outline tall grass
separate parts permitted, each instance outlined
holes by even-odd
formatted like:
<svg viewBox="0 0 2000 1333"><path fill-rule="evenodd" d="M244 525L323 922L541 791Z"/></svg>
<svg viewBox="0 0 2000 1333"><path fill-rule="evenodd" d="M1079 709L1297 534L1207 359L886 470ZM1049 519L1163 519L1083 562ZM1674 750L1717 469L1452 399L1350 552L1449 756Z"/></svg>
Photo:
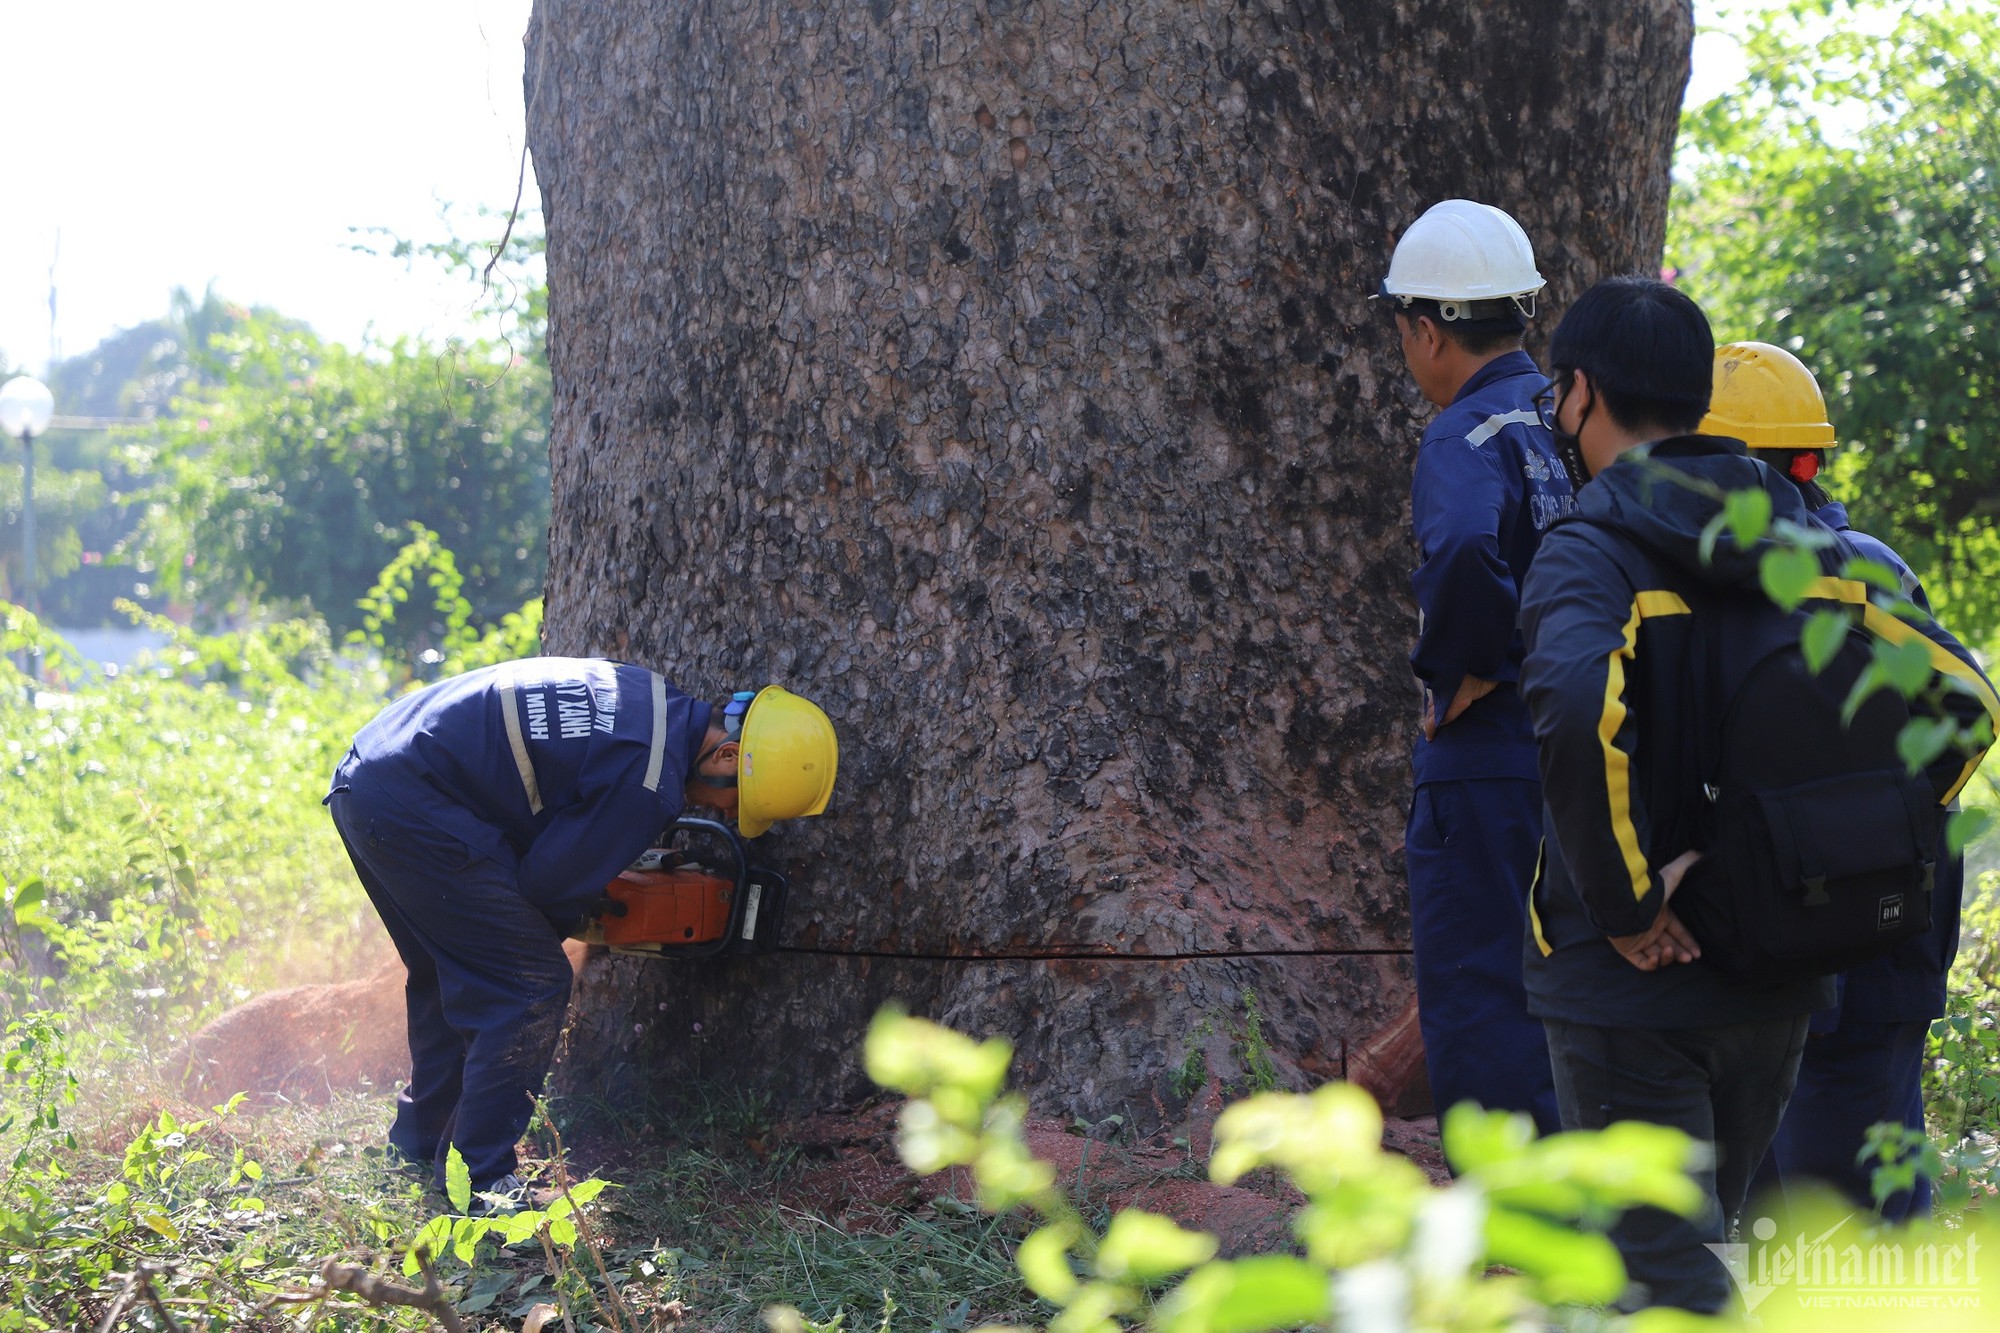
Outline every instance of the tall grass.
<svg viewBox="0 0 2000 1333"><path fill-rule="evenodd" d="M336 658L321 625L292 621L252 633L206 638L183 632L145 667L108 676L88 669L18 612L0 641L12 653L0 666L0 865L7 910L0 912L0 946L12 965L0 982L0 1012L54 1009L87 1022L87 1033L144 1046L163 1033L176 1033L269 982L327 979L344 973L376 927L319 800L347 738L381 701L382 672ZM43 669L32 681L19 666L29 649L40 649Z"/></svg>

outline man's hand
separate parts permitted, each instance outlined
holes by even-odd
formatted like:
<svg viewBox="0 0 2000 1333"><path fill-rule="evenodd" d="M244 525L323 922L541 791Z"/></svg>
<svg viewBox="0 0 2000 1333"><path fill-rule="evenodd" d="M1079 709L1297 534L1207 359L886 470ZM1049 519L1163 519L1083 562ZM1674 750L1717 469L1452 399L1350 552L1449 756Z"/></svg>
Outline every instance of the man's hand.
<svg viewBox="0 0 2000 1333"><path fill-rule="evenodd" d="M1474 702L1497 689L1497 681L1467 675L1463 678L1447 709L1442 723L1437 722L1429 693L1425 695L1425 713L1422 726L1426 740L1434 740L1437 728L1456 720Z"/></svg>
<svg viewBox="0 0 2000 1333"><path fill-rule="evenodd" d="M1647 931L1631 935L1608 937L1610 943L1632 965L1642 971L1652 971L1674 963L1689 963L1700 957L1700 947L1685 925L1671 909L1670 900L1688 870L1702 855L1697 851L1689 850L1662 868L1663 900L1660 911L1653 924Z"/></svg>

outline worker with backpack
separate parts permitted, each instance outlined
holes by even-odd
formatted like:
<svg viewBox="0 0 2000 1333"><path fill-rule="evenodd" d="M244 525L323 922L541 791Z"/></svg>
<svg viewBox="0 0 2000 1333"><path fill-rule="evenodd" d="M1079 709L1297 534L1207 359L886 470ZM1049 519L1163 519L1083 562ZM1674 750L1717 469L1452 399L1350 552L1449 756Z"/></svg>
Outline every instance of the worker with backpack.
<svg viewBox="0 0 2000 1333"><path fill-rule="evenodd" d="M1870 1125L1896 1121L1921 1135L1925 1127L1921 1071L1929 1022L1945 1013L1946 977L1957 951L1964 872L1963 856L1944 849L1938 857L1927 930L1909 934L1896 947L1841 974L1834 1006L1813 1014L1794 1095L1754 1185L1760 1189L1817 1180L1834 1186L1860 1207L1874 1207L1870 1165L1859 1160ZM1781 346L1742 341L1717 348L1711 407L1702 431L1741 438L1754 454L1793 482L1815 520L1840 534L1860 555L1894 576L1899 595L1928 613L1931 607L1920 583L1898 554L1881 541L1852 529L1844 506L1830 498L1818 481L1827 452L1838 444L1819 385L1808 367ZM1881 1201L1882 1216L1893 1222L1930 1212L1930 1182L1918 1175L1911 1189L1894 1192Z"/></svg>
<svg viewBox="0 0 2000 1333"><path fill-rule="evenodd" d="M1905 774L1892 743L1911 706L1879 691L1846 727L1837 683L1876 638L1919 643L1942 680L1937 704L1961 727L2000 709L1967 651L1926 616L1911 625L1874 602L1848 569L1855 548L1815 525L1797 487L1732 439L1695 433L1709 408L1714 344L1705 315L1685 294L1651 277L1600 281L1573 304L1550 343L1554 384L1540 405L1579 487L1578 513L1546 536L1522 592L1526 658L1520 678L1538 739L1548 835L1541 874L1531 895L1523 975L1531 1011L1544 1020L1564 1128L1594 1129L1629 1118L1673 1126L1714 1146L1714 1159L1694 1170L1708 1207L1692 1220L1647 1207L1624 1214L1610 1231L1635 1285L1624 1302L1716 1311L1729 1301L1730 1281L1716 1253L1778 1126L1798 1068L1810 1013L1831 1004L1838 960L1927 923L1943 821L1940 808L1977 758L1954 750L1919 775ZM1765 596L1759 566L1783 535L1821 533L1805 607L1788 613ZM1853 621L1820 673L1804 660L1799 633L1812 609L1837 609ZM1762 493L1772 522L1741 544L1723 516L1730 492Z"/></svg>

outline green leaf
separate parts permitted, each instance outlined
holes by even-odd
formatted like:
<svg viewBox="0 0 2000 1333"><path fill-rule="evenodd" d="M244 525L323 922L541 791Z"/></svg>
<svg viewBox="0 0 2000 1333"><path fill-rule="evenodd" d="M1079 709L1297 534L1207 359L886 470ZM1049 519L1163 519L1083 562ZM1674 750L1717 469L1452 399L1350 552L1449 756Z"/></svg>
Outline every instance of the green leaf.
<svg viewBox="0 0 2000 1333"><path fill-rule="evenodd" d="M1066 1307L1048 1326L1048 1333L1121 1333L1122 1325L1112 1316L1132 1309L1136 1303L1136 1293L1123 1285L1102 1281L1092 1281L1082 1286L1069 1300Z"/></svg>
<svg viewBox="0 0 2000 1333"><path fill-rule="evenodd" d="M461 1262L468 1265L472 1263L479 1242L492 1228L492 1220L485 1218L457 1218L453 1226L451 1242L453 1255Z"/></svg>
<svg viewBox="0 0 2000 1333"><path fill-rule="evenodd" d="M1052 1187L1054 1183L1054 1167L1031 1155L1019 1133L989 1133L973 1162L973 1173L981 1205L990 1211L1001 1212L1015 1206Z"/></svg>
<svg viewBox="0 0 2000 1333"><path fill-rule="evenodd" d="M563 1246L570 1246L575 1244L578 1234L575 1224L567 1219L554 1219L549 1222L549 1236L553 1243Z"/></svg>
<svg viewBox="0 0 2000 1333"><path fill-rule="evenodd" d="M1898 643L1879 641L1874 645L1874 658L1881 665L1888 680L1907 698L1914 697L1928 685L1934 673L1928 640L1918 637Z"/></svg>
<svg viewBox="0 0 2000 1333"><path fill-rule="evenodd" d="M1724 498L1723 517L1737 548L1743 551L1749 551L1768 532L1772 511L1771 496L1761 488L1729 491Z"/></svg>
<svg viewBox="0 0 2000 1333"><path fill-rule="evenodd" d="M138 1214L138 1221L143 1225L171 1243L178 1244L181 1240L181 1233L178 1228L164 1212L157 1210L149 1210Z"/></svg>
<svg viewBox="0 0 2000 1333"><path fill-rule="evenodd" d="M502 1220L500 1224L504 1243L510 1246L522 1243L534 1237L544 1221L543 1215L532 1211L524 1211Z"/></svg>
<svg viewBox="0 0 2000 1333"><path fill-rule="evenodd" d="M1331 1282L1325 1270L1292 1256L1270 1255L1206 1264L1194 1272L1154 1308L1154 1324L1160 1333L1257 1333L1325 1322L1331 1315Z"/></svg>
<svg viewBox="0 0 2000 1333"><path fill-rule="evenodd" d="M1311 1202L1295 1216L1292 1227L1313 1261L1327 1268L1343 1268L1362 1264L1400 1250L1411 1237L1421 1205L1432 1192L1420 1170L1403 1158L1385 1158L1385 1170L1314 1189Z"/></svg>
<svg viewBox="0 0 2000 1333"><path fill-rule="evenodd" d="M1844 578L1862 581L1894 596L1902 596L1904 592L1903 582L1897 571L1877 561L1857 556L1849 559L1843 564L1841 572Z"/></svg>
<svg viewBox="0 0 2000 1333"><path fill-rule="evenodd" d="M40 878L30 878L16 888L13 905L14 916L17 922L25 922L28 917L40 916L39 909L45 899L45 890Z"/></svg>
<svg viewBox="0 0 2000 1333"><path fill-rule="evenodd" d="M1442 1146L1455 1171L1462 1174L1518 1157L1535 1138L1532 1118L1524 1114L1485 1110L1470 1101L1449 1107L1443 1118Z"/></svg>
<svg viewBox="0 0 2000 1333"><path fill-rule="evenodd" d="M1957 724L1954 719L1948 717L1932 719L1917 718L1907 722L1898 734L1896 743L1898 755L1903 759L1907 772L1913 775L1921 771L1941 755L1957 736Z"/></svg>
<svg viewBox="0 0 2000 1333"><path fill-rule="evenodd" d="M1343 1172L1374 1170L1381 1160L1382 1117L1379 1108L1366 1091L1347 1083L1331 1083L1308 1094L1262 1093L1228 1107L1214 1125L1215 1148L1210 1161L1210 1179L1228 1185L1246 1172L1264 1165L1282 1166L1309 1195L1338 1179Z"/></svg>
<svg viewBox="0 0 2000 1333"><path fill-rule="evenodd" d="M1966 847L1981 836L1992 823L1992 817L1986 810L1977 808L1966 808L1952 814L1948 820L1946 836L1948 852L1954 856L1961 854Z"/></svg>
<svg viewBox="0 0 2000 1333"><path fill-rule="evenodd" d="M514 1283L516 1275L509 1270L484 1275L472 1284L464 1299L455 1304L460 1313L475 1313L488 1307Z"/></svg>
<svg viewBox="0 0 2000 1333"><path fill-rule="evenodd" d="M1713 563L1714 548L1727 523L1726 512L1718 511L1703 528L1698 541L1698 557L1703 567Z"/></svg>
<svg viewBox="0 0 2000 1333"><path fill-rule="evenodd" d="M945 1027L910 1016L891 1005L878 1012L872 1021L864 1045L864 1059L870 1078L880 1085L916 1097L933 1097L946 1121L968 1130L975 1129L984 1106L999 1094L1013 1053L1010 1043L998 1037L980 1043ZM958 1095L950 1098L939 1095L949 1091Z"/></svg>
<svg viewBox="0 0 2000 1333"><path fill-rule="evenodd" d="M1791 611L1803 601L1812 583L1823 574L1818 558L1811 551L1797 547L1779 546L1765 551L1759 560L1759 580L1767 596L1784 610Z"/></svg>
<svg viewBox="0 0 2000 1333"><path fill-rule="evenodd" d="M1067 1258L1075 1233L1067 1224L1055 1223L1038 1228L1023 1241L1016 1252L1016 1263L1028 1287L1042 1298L1058 1305L1066 1304L1080 1285Z"/></svg>
<svg viewBox="0 0 2000 1333"><path fill-rule="evenodd" d="M1626 1273L1615 1247L1600 1233L1581 1231L1512 1209L1491 1208L1485 1220L1486 1256L1488 1262L1511 1267L1534 1279L1545 1301L1557 1304L1604 1304L1616 1299L1626 1285Z"/></svg>
<svg viewBox="0 0 2000 1333"><path fill-rule="evenodd" d="M1126 1209L1115 1215L1097 1250L1095 1269L1104 1278L1147 1284L1211 1259L1219 1246L1213 1235L1185 1230L1168 1218L1136 1209Z"/></svg>
<svg viewBox="0 0 2000 1333"><path fill-rule="evenodd" d="M446 1194L454 1210L462 1214L469 1211L471 1203L471 1185L468 1167L459 1150L453 1144L448 1147L446 1178Z"/></svg>
<svg viewBox="0 0 2000 1333"><path fill-rule="evenodd" d="M1841 718L1843 725L1850 724L1860 709L1875 692L1890 685L1886 672L1879 661L1871 660L1869 666L1857 677L1842 705Z"/></svg>
<svg viewBox="0 0 2000 1333"><path fill-rule="evenodd" d="M416 1276L422 1271L418 1256L426 1254L434 1258L444 1253L452 1240L454 1219L449 1216L437 1216L427 1221L412 1241L405 1256L402 1271L405 1276Z"/></svg>
<svg viewBox="0 0 2000 1333"><path fill-rule="evenodd" d="M1822 610L1812 613L1801 633L1801 650L1809 670L1816 675L1822 671L1844 644L1853 624L1852 615L1843 611Z"/></svg>

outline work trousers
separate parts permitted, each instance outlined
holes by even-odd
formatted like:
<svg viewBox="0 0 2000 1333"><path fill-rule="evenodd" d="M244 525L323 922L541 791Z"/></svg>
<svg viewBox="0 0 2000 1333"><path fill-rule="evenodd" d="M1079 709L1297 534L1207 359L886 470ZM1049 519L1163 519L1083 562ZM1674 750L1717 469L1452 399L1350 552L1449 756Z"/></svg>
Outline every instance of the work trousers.
<svg viewBox="0 0 2000 1333"><path fill-rule="evenodd" d="M1719 1312L1730 1300L1730 1279L1721 1259L1709 1246L1722 1244L1780 1122L1797 1075L1808 1019L1802 1015L1715 1027L1664 1029L1616 1028L1547 1020L1548 1043L1564 1128L1593 1130L1628 1119L1671 1126L1714 1148L1713 1160L1691 1172L1707 1197L1703 1214L1690 1219L1650 1206L1629 1211L1609 1230L1633 1284L1621 1306L1668 1305L1703 1313Z"/></svg>
<svg viewBox="0 0 2000 1333"><path fill-rule="evenodd" d="M1753 1186L1760 1193L1782 1186L1788 1194L1816 1181L1834 1187L1859 1207L1873 1209L1872 1164L1856 1164L1869 1127L1881 1121L1898 1122L1920 1132L1925 1128L1921 1073L1929 1022L1857 1022L1844 1019L1833 1030L1808 1036L1791 1102ZM1892 1223L1929 1215L1932 1200L1930 1183L1919 1175L1914 1191L1899 1191L1883 1202L1883 1216Z"/></svg>
<svg viewBox="0 0 2000 1333"><path fill-rule="evenodd" d="M1543 1025L1528 1013L1522 977L1522 942L1527 927L1526 904L1541 846L1543 814L1539 783L1518 778L1426 782L1415 790L1405 842L1420 1023L1433 1099L1439 1113L1464 1100L1490 1109L1529 1112L1544 1135L1561 1128Z"/></svg>
<svg viewBox="0 0 2000 1333"><path fill-rule="evenodd" d="M573 975L556 926L519 892L514 868L480 853L421 819L421 808L370 788L364 770L341 776L347 785L328 798L329 809L358 876L408 970L406 996L412 1068L409 1084L400 1094L389 1143L410 1159L433 1162L437 1184L443 1188L448 1149L457 1146L477 1190L516 1170L516 1147L547 1075L565 1015Z"/></svg>

